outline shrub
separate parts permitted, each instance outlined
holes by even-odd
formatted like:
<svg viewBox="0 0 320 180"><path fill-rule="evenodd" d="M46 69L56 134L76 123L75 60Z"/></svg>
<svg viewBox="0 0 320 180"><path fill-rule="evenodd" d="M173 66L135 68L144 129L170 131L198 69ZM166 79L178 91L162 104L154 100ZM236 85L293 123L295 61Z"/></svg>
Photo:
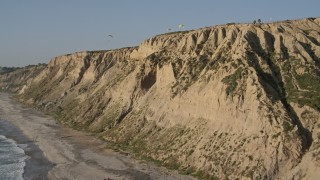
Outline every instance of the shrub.
<svg viewBox="0 0 320 180"><path fill-rule="evenodd" d="M238 84L237 81L239 79L241 79L241 73L243 70L243 68L238 68L234 73L234 74L229 75L222 79L222 82L227 85L226 91L227 95L229 95L233 93L235 91Z"/></svg>
<svg viewBox="0 0 320 180"><path fill-rule="evenodd" d="M283 121L283 125L282 123L285 134L286 133L287 133L293 129L295 127L292 125L287 121Z"/></svg>

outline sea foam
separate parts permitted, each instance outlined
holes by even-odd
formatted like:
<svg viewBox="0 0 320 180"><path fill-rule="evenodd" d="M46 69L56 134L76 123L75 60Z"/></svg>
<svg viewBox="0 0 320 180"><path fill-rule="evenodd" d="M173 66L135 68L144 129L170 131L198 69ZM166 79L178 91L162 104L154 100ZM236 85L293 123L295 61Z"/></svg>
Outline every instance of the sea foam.
<svg viewBox="0 0 320 180"><path fill-rule="evenodd" d="M28 157L25 153L23 149L19 147L19 146L14 140L6 138L5 136L1 135L0 136L0 175L1 179L23 180L23 178L24 168L26 164L25 161Z"/></svg>

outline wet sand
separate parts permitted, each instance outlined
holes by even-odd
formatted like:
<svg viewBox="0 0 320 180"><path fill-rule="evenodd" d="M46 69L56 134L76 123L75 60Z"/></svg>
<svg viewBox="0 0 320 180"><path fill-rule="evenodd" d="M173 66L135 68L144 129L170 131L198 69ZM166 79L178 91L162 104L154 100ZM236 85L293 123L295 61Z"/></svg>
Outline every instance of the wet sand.
<svg viewBox="0 0 320 180"><path fill-rule="evenodd" d="M151 163L146 163L136 160L129 156L124 155L105 148L107 144L89 133L81 132L63 126L59 124L52 118L30 108L25 107L11 98L9 94L5 93L0 93L0 128L6 137L16 140L20 144L26 144L25 151L30 158L27 162L24 175L25 179L77 179L81 180L110 178L115 180L120 179L135 179L139 180L160 179L165 179L172 180L177 179L190 180L195 178L188 176L180 175L175 171L171 171L155 165Z"/></svg>
<svg viewBox="0 0 320 180"><path fill-rule="evenodd" d="M16 127L9 122L1 119L2 117L1 115L0 118L0 134L6 136L7 138L12 139L17 143L20 148L24 149L25 153L28 157L25 168L24 169L24 173L23 177L27 180L32 179L46 179L48 172L53 166L53 164L47 160L43 154L43 152L35 145L33 141L26 137L21 131L21 130Z"/></svg>

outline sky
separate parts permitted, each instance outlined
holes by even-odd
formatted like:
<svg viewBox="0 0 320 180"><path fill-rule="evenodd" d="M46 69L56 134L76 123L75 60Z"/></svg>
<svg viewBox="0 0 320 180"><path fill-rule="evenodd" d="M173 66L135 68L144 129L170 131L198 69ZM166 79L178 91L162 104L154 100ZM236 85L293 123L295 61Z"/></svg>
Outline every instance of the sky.
<svg viewBox="0 0 320 180"><path fill-rule="evenodd" d="M250 22L261 18L262 22L292 19L299 19L309 17L320 17L320 1L318 0L242 0L219 0L221 1L207 0L133 0L0 0L0 66L17 67L41 63L48 63L53 57L70 53L89 50L106 50L139 45L144 40L158 34L166 33L167 29L170 28L174 31L179 31L178 24L185 24L185 30L197 29L203 27L211 26L233 22L241 23Z"/></svg>

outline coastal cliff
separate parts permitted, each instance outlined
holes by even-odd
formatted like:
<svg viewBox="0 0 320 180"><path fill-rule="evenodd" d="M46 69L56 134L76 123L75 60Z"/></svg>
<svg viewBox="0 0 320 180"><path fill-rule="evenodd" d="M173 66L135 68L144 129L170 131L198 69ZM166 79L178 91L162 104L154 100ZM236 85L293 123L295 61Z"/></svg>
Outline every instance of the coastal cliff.
<svg viewBox="0 0 320 180"><path fill-rule="evenodd" d="M320 176L319 154L320 150L320 17L307 19L261 24L236 24L213 26L190 31L175 32L155 36L142 42L139 46L105 51L95 51L79 52L54 58L46 65L28 67L0 75L0 89L19 93L18 100L51 114L61 123L74 128L95 133L114 147L187 174L192 174L201 178L264 179L312 178Z"/></svg>

